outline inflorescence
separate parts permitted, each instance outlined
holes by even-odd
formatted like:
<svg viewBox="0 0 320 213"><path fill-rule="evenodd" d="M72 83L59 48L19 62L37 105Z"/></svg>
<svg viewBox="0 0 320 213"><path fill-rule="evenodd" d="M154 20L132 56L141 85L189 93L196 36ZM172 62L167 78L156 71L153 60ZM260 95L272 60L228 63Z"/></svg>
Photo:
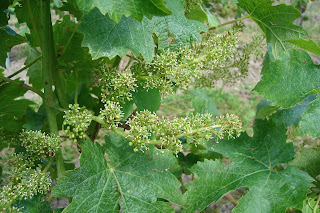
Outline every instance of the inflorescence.
<svg viewBox="0 0 320 213"><path fill-rule="evenodd" d="M93 114L84 107L80 107L78 103L73 105L69 104L69 110L65 111L63 126L64 131L66 134L70 133L70 139L75 140L76 142L76 138L85 138L85 132L89 126L92 120L92 115Z"/></svg>
<svg viewBox="0 0 320 213"><path fill-rule="evenodd" d="M137 79L133 77L131 73L127 72L123 72L121 73L117 71L117 70L113 68L109 68L108 66L102 66L98 71L98 85L100 86L101 90L102 102L106 103L109 100L123 103L124 102L132 100L132 92L134 92L137 86L136 81L138 80Z"/></svg>
<svg viewBox="0 0 320 213"><path fill-rule="evenodd" d="M0 192L0 210L7 211L19 211L19 208L10 207L11 204L17 200L24 199L28 199L38 194L45 194L49 189L52 184L50 177L46 173L47 169L41 170L37 166L36 161L43 157L53 157L55 152L59 147L61 142L59 138L55 136L48 135L39 131L33 131L29 130L27 131L23 131L19 136L21 144L25 148L27 152L15 154L9 158L8 163L12 168L8 171L5 179L6 185L2 186Z"/></svg>
<svg viewBox="0 0 320 213"><path fill-rule="evenodd" d="M20 136L21 145L24 146L29 153L35 156L54 156L55 151L60 147L61 142L59 138L55 136L45 134L40 131L34 131L28 130L30 131L23 131Z"/></svg>
<svg viewBox="0 0 320 213"><path fill-rule="evenodd" d="M120 121L123 118L124 114L121 110L121 107L119 103L117 102L107 101L104 106L105 108L100 110L100 115L104 121L104 127L107 129L111 129L117 126L117 125Z"/></svg>
<svg viewBox="0 0 320 213"><path fill-rule="evenodd" d="M161 148L165 148L174 152L177 153L182 150L182 144L179 139L183 137L190 139L196 143L203 138L207 140L212 139L214 134L219 138L238 136L240 133L242 125L237 116L228 114L225 116L221 116L216 119L212 118L212 114L206 114L202 115L198 114L194 116L169 120L164 118L160 118L155 114L146 110L139 113L132 118L128 122L130 129L126 138L130 139L129 145L134 146L134 151L148 149L148 145L153 144L159 145Z"/></svg>

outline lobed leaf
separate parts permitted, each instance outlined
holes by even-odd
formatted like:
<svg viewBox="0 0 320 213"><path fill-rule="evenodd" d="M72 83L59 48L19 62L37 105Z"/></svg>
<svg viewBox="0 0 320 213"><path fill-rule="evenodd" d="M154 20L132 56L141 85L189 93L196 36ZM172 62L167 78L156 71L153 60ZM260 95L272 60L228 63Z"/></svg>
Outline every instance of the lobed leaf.
<svg viewBox="0 0 320 213"><path fill-rule="evenodd" d="M84 141L82 145L82 152L80 160L80 168L69 172L65 177L58 180L58 184L53 190L53 195L60 197L73 197L72 202L63 212L104 212L112 212L119 211L120 206L123 212L174 212L169 204L164 202L158 202L156 198L162 198L181 205L181 195L178 189L180 182L167 170L171 167L176 166L176 159L168 152L162 154L158 151L153 149L144 154L140 152L133 152L132 147L128 147L128 141L121 137L112 133L110 137L106 137L106 144L103 148L99 144L88 141Z"/></svg>
<svg viewBox="0 0 320 213"><path fill-rule="evenodd" d="M79 29L84 35L83 46L89 47L92 58L95 59L102 57L114 58L117 55L124 57L128 51L132 51L133 54L137 56L142 54L146 60L150 61L154 55L154 47L155 47L152 36L153 31L153 27L149 19L144 19L140 22L130 17L129 18L123 17L118 24L114 23L108 14L104 15L97 9L93 9L91 12L84 16L80 25Z"/></svg>
<svg viewBox="0 0 320 213"><path fill-rule="evenodd" d="M293 106L301 101L309 95L313 93L317 94L320 90L319 65L313 64L309 55L305 51L299 52L295 50L291 50L282 53L279 60L268 63L267 68L263 69L263 76L261 81L257 85L254 90L255 90L276 105L280 105L285 108ZM315 137L320 135L320 130L319 125L316 125L320 116L319 107L320 107L318 98L309 104L310 108L301 114L300 131L299 129L300 134L309 134Z"/></svg>
<svg viewBox="0 0 320 213"><path fill-rule="evenodd" d="M214 147L215 151L220 153L232 160L231 164L224 167L220 161L205 160L204 162L198 162L198 164L191 168L197 179L187 185L188 190L184 195L185 202L187 206L187 212L191 212L203 209L213 201L218 201L222 196L231 191L243 187L248 187L249 191L239 202L239 203L232 212L244 212L249 213L266 212L283 212L289 207L301 209L305 198L312 184L310 183L313 179L306 173L291 165L282 171L277 171L274 167L279 164L288 162L293 159L294 153L293 145L290 143L286 143L286 129L282 126L277 126L273 122L265 120L257 120L254 127L254 136L250 137L245 133L235 140L229 141L222 141Z"/></svg>
<svg viewBox="0 0 320 213"><path fill-rule="evenodd" d="M300 12L293 6L289 6L282 4L276 6L272 6L273 1L267 0L239 0L238 3L245 11L249 13L251 19L254 20L264 33L266 37L267 42L272 45L272 53L276 58L280 57L280 52L288 50L294 46L287 40L297 39L306 36L305 30L300 26L294 25L292 22L301 16Z"/></svg>
<svg viewBox="0 0 320 213"><path fill-rule="evenodd" d="M91 12L90 11L95 8L98 8L103 15L107 13L112 20L117 23L120 21L123 16L128 17L130 16L138 21L142 21L143 18L146 17L150 19L154 16L165 16L172 13L164 4L162 0L88 0L77 0L77 5L82 12L85 13Z"/></svg>

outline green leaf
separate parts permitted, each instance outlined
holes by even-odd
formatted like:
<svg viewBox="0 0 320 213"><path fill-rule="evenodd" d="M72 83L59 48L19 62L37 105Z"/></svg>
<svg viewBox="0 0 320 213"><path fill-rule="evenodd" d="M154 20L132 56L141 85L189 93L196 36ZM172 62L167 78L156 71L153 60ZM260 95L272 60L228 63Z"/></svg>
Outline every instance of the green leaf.
<svg viewBox="0 0 320 213"><path fill-rule="evenodd" d="M63 4L61 8L58 8L63 11L67 11L71 14L73 15L78 19L80 19L82 17L82 13L76 2L78 0L68 0L67 2L63 2Z"/></svg>
<svg viewBox="0 0 320 213"><path fill-rule="evenodd" d="M294 159L291 164L292 165L296 166L300 169L308 173L311 177L316 178L320 173L320 151L312 148L310 148L302 151L299 156Z"/></svg>
<svg viewBox="0 0 320 213"><path fill-rule="evenodd" d="M154 88L151 89L140 87L133 93L134 103L136 104L138 112L139 111L148 110L154 112L156 112L160 107L161 101L161 97L158 89Z"/></svg>
<svg viewBox="0 0 320 213"><path fill-rule="evenodd" d="M299 47L315 54L320 55L320 47L312 40L311 39L307 40L305 40L300 38L298 39L289 40L287 41Z"/></svg>
<svg viewBox="0 0 320 213"><path fill-rule="evenodd" d="M5 84L0 87L0 129L3 128L3 130L10 132L16 132L20 130L25 121L24 115L28 106L34 102L27 100L24 99L16 100L16 98L20 97L27 91L23 88L19 87L15 85L7 84Z"/></svg>
<svg viewBox="0 0 320 213"><path fill-rule="evenodd" d="M257 85L254 90L258 92L273 103L273 104L280 105L285 108L293 106L301 101L313 92L313 90L318 90L320 86L319 79L320 81L319 72L319 66L314 64L311 60L310 56L305 52L299 52L295 50L284 52L281 55L280 59L269 63L268 69L264 69L262 73L263 76L261 81Z"/></svg>
<svg viewBox="0 0 320 213"><path fill-rule="evenodd" d="M319 124L320 112L320 101L318 96L314 101L309 104L309 106L310 108L301 115L301 119L302 118L300 123L299 134L302 135L311 135L314 137L319 137L320 135L320 128Z"/></svg>
<svg viewBox="0 0 320 213"><path fill-rule="evenodd" d="M100 11L104 16L107 12L110 18L117 23L121 20L122 16L128 17L130 16L139 21L146 17L150 19L154 16L165 16L171 14L171 11L164 5L163 0L116 0L118 1L112 0L77 0L77 4L80 9L83 13L87 13L96 7L100 10Z"/></svg>
<svg viewBox="0 0 320 213"><path fill-rule="evenodd" d="M290 166L280 172L273 168L279 164L287 163L294 157L294 149L292 143L286 143L286 128L277 126L272 122L264 120L257 120L254 126L254 137L249 137L245 132L238 138L228 141L222 141L214 147L214 150L231 159L233 163L224 167L220 161L205 160L191 168L197 179L187 185L188 191L184 194L185 202L187 206L187 212L192 212L196 210L202 210L213 201L217 201L224 195L233 190L243 187L248 187L249 191L243 198L239 200L239 203L232 212L251 213L262 212L266 213L271 212L283 212L289 207L301 209L304 200L312 184L310 183L313 179L306 173L293 166Z"/></svg>
<svg viewBox="0 0 320 213"><path fill-rule="evenodd" d="M184 9L183 5L185 4L185 0L166 0L165 5L174 13L168 16L162 17L153 17L152 21L155 27L155 32L158 37L158 45L159 49L165 49L169 47L174 48L178 48L182 46L190 45L195 42L201 42L201 37L200 32L207 31L207 27L202 23L198 21L187 19L184 13Z"/></svg>
<svg viewBox="0 0 320 213"><path fill-rule="evenodd" d="M239 0L238 3L245 11L249 13L251 19L255 21L264 33L266 37L267 42L272 44L272 52L276 59L279 57L281 52L290 49L293 45L287 41L304 37L306 34L305 30L301 27L293 24L293 21L301 16L300 12L293 6L289 6L282 4L276 6L272 6L273 1L267 0Z"/></svg>
<svg viewBox="0 0 320 213"><path fill-rule="evenodd" d="M8 20L7 13L5 11L13 2L13 0L1 0L0 5L0 27L4 26L8 24Z"/></svg>
<svg viewBox="0 0 320 213"><path fill-rule="evenodd" d="M310 95L306 98L300 103L299 103L295 106L291 108L280 110L269 117L274 120L276 123L281 124L281 123L285 125L286 128L290 126L297 126L301 120L301 114L305 112L305 111L309 109L308 104L316 98L317 97L313 94L311 95Z"/></svg>
<svg viewBox="0 0 320 213"><path fill-rule="evenodd" d="M28 199L23 199L18 201L13 204L13 206L22 209L18 212L25 213L36 213L51 212L50 204L46 201L41 201L42 199L42 195L38 195Z"/></svg>
<svg viewBox="0 0 320 213"><path fill-rule="evenodd" d="M41 130L44 125L46 114L47 113L41 112L37 112L33 111L29 106L26 111L26 117L27 123L24 124L23 127L28 130Z"/></svg>
<svg viewBox="0 0 320 213"><path fill-rule="evenodd" d="M123 17L118 24L114 23L107 15L102 15L98 9L93 9L90 13L84 16L80 25L79 29L84 35L84 39L82 45L83 46L89 47L92 58L95 59L102 57L114 58L117 55L124 57L130 50L134 55L139 56L141 53L146 60L151 61L154 55L154 47L155 47L152 36L153 30L153 26L149 19L143 19L141 23L138 21L130 17L129 18Z"/></svg>
<svg viewBox="0 0 320 213"><path fill-rule="evenodd" d="M25 38L17 34L12 30L8 27L3 27L5 28L0 28L0 45L1 49L0 54L0 66L5 67L5 63L7 56L7 52L10 52L10 49L14 46L25 42L26 41Z"/></svg>
<svg viewBox="0 0 320 213"><path fill-rule="evenodd" d="M193 91L192 90L190 97L191 95L192 101L192 105L195 111L193 112L203 114L209 113L213 115L213 116L217 116L220 114L213 100L208 94L207 90L203 89L198 89Z"/></svg>
<svg viewBox="0 0 320 213"><path fill-rule="evenodd" d="M74 68L72 67L77 67L81 68L81 72L86 71L90 71L94 68L94 63L89 53L89 49L86 47L80 47L83 40L83 34L78 32L78 24L72 21L70 16L66 14L63 18L62 22L57 22L53 27L54 38L57 52L57 57L59 64L69 67Z"/></svg>
<svg viewBox="0 0 320 213"><path fill-rule="evenodd" d="M192 7L185 15L188 19L196 20L203 23L207 21L208 21L207 13L204 11L201 5L197 5L196 7Z"/></svg>
<svg viewBox="0 0 320 213"><path fill-rule="evenodd" d="M311 198L309 198L305 200L303 204L302 213L319 213L319 209L318 204L316 201Z"/></svg>
<svg viewBox="0 0 320 213"><path fill-rule="evenodd" d="M53 190L53 195L60 197L72 197L72 203L63 211L68 212L118 212L121 205L122 212L133 212L142 213L157 212L161 213L166 212L174 212L169 203L157 202L157 198L162 198L181 205L181 195L178 189L180 182L167 170L176 165L177 161L173 155L167 151L162 155L160 151L153 149L144 154L140 152L133 152L133 148L128 146L128 141L120 136L112 133L110 137L106 137L106 144L103 149L99 144L88 141L84 141L82 145L82 151L80 161L80 168L73 171L68 172L66 176L58 180L58 184Z"/></svg>
<svg viewBox="0 0 320 213"><path fill-rule="evenodd" d="M258 92L275 105L280 105L285 108L293 106L300 102L309 95L313 93L319 94L320 88L319 65L313 64L309 55L305 51L299 52L294 50L281 53L280 60L277 60L268 64L268 68L264 69L262 73L263 77L254 90ZM316 124L320 115L320 104L318 98L309 104L310 108L301 115L302 119L300 123L300 127L299 134L309 134L315 137L320 136L320 126Z"/></svg>
<svg viewBox="0 0 320 213"><path fill-rule="evenodd" d="M29 42L33 47L39 46L40 36L38 32L39 32L41 28L39 19L40 15L40 10L37 8L40 8L40 5L39 5L41 1L35 0L31 0L33 1L20 1L15 8L15 12L16 16L18 19L19 23L26 23L28 27L30 30L30 34L26 34Z"/></svg>

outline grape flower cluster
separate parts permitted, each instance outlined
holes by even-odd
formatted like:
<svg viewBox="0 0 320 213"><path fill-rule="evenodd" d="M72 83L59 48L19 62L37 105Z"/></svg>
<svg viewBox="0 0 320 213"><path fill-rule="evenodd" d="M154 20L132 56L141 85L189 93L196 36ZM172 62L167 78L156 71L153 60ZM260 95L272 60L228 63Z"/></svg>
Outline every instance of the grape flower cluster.
<svg viewBox="0 0 320 213"><path fill-rule="evenodd" d="M165 50L158 54L152 62L147 62L139 59L129 68L136 78L145 82L144 87L147 88L158 88L162 95L170 95L174 90L174 86L179 87L185 87L191 85L193 81L197 81L199 85L199 79L205 79L207 76L205 71L212 71L215 77L218 79L223 77L222 69L227 63L233 59L237 50L237 45L239 41L239 28L235 28L223 35L217 35L209 38L200 43L196 43L191 46L180 47L177 51L169 49Z"/></svg>
<svg viewBox="0 0 320 213"><path fill-rule="evenodd" d="M123 118L124 114L121 110L121 106L120 106L119 102L113 102L109 100L110 101L106 101L106 102L103 109L100 110L100 115L104 121L104 127L107 129L111 129L117 126L117 125L120 121Z"/></svg>
<svg viewBox="0 0 320 213"><path fill-rule="evenodd" d="M136 89L137 85L136 83L137 79L133 77L133 75L129 72L118 72L116 69L112 68L107 67L109 66L103 65L98 71L98 84L101 88L101 92L102 102L106 103L108 100L125 103L124 102L132 100L132 94Z"/></svg>
<svg viewBox="0 0 320 213"><path fill-rule="evenodd" d="M20 135L20 137L21 145L24 146L29 153L35 156L54 156L55 151L60 147L61 142L59 138L55 136L45 134L40 131L34 131L28 130L30 131L23 131Z"/></svg>
<svg viewBox="0 0 320 213"><path fill-rule="evenodd" d="M127 138L131 140L128 145L134 146L134 151L148 149L148 145L153 144L159 145L159 146L177 153L182 150L182 144L179 139L183 137L190 139L196 143L201 139L209 140L215 135L219 138L239 136L242 128L242 125L237 116L228 114L214 119L211 114L199 114L192 116L181 118L177 118L170 120L164 118L160 118L154 113L146 110L139 113L127 121L130 127Z"/></svg>
<svg viewBox="0 0 320 213"><path fill-rule="evenodd" d="M63 124L63 129L66 134L70 134L70 139L77 141L76 137L77 138L85 138L85 132L89 126L91 122L93 117L92 113L85 108L86 107L80 107L78 103L73 105L69 104L69 110L66 110L65 112Z"/></svg>
<svg viewBox="0 0 320 213"><path fill-rule="evenodd" d="M18 154L14 154L9 160L9 165L12 165L11 173L7 180L6 179L7 184L1 187L0 194L0 210L6 211L15 210L10 208L10 206L14 201L22 199L28 199L38 194L38 193L43 194L47 192L52 184L51 179L43 172L39 170L35 169L35 165L33 160L27 156L20 153Z"/></svg>

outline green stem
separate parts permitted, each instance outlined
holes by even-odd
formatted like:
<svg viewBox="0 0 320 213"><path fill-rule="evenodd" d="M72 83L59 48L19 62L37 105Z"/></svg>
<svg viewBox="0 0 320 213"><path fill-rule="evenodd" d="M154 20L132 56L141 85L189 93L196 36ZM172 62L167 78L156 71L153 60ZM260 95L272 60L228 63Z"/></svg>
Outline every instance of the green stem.
<svg viewBox="0 0 320 213"><path fill-rule="evenodd" d="M41 91L33 87L27 85L23 83L19 83L18 81L12 80L11 79L6 77L0 76L0 79L4 81L23 88L27 90L29 90L37 94L41 97L45 96L44 95Z"/></svg>
<svg viewBox="0 0 320 213"><path fill-rule="evenodd" d="M43 173L45 174L51 166L53 162L53 158L51 158L49 162L42 172Z"/></svg>
<svg viewBox="0 0 320 213"><path fill-rule="evenodd" d="M313 209L313 213L316 213L318 209L318 207L320 200L320 194L315 205Z"/></svg>
<svg viewBox="0 0 320 213"><path fill-rule="evenodd" d="M163 105L160 105L160 107L166 108L172 110L173 110L184 113L185 111L172 107Z"/></svg>
<svg viewBox="0 0 320 213"><path fill-rule="evenodd" d="M191 134L204 131L208 128L207 127L203 127L201 128L195 129L191 131L186 133L182 133L176 136L176 138L179 138L184 137L189 135L193 135ZM215 125L211 127L215 129L216 128L222 127L221 126L221 125Z"/></svg>
<svg viewBox="0 0 320 213"><path fill-rule="evenodd" d="M226 25L232 24L246 19L251 18L251 16L249 15L247 16L245 16L241 18L237 19L227 22L224 23L214 27L209 28L208 31L214 30L218 28L222 27ZM202 31L201 34L205 33L207 32Z"/></svg>
<svg viewBox="0 0 320 213"><path fill-rule="evenodd" d="M54 47L53 35L51 17L50 4L50 0L41 0L40 22L41 26L41 31L40 36L41 34L42 50L42 67L44 86L44 96L43 101L45 106L50 132L55 135L59 135L58 133L58 129L55 111L54 107L55 103L54 94L52 90L53 83L52 81L53 77L52 77L55 72L57 72L57 64ZM57 168L57 173L58 177L64 176L65 168L61 149L56 151L55 156Z"/></svg>
<svg viewBox="0 0 320 213"><path fill-rule="evenodd" d="M43 57L41 56L39 56L39 57L35 59L30 63L17 71L14 73L8 76L7 78L11 78L17 75L23 71L27 69L33 65L35 63ZM1 81L0 84L1 87L1 83L2 84L6 81Z"/></svg>

